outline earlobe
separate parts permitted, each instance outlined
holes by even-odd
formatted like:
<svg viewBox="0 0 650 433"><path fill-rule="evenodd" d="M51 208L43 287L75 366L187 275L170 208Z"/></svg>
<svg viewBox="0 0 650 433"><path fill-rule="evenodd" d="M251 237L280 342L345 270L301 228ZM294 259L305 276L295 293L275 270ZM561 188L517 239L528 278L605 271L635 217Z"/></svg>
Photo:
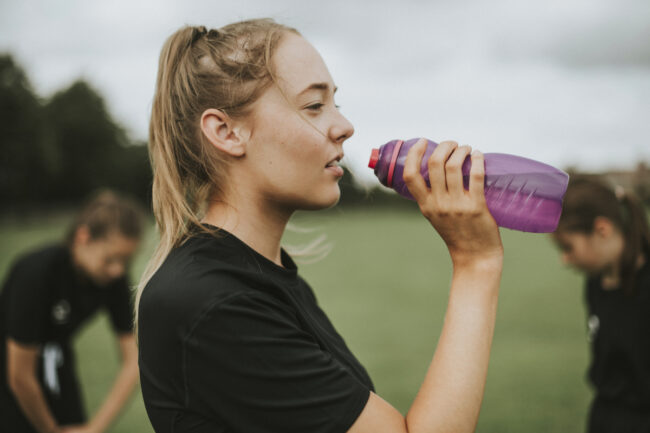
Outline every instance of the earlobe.
<svg viewBox="0 0 650 433"><path fill-rule="evenodd" d="M246 147L244 137L242 137L239 131L235 126L234 122L227 114L220 110L212 108L204 111L201 117L200 126L203 135L211 145L230 156L239 157L244 155Z"/></svg>

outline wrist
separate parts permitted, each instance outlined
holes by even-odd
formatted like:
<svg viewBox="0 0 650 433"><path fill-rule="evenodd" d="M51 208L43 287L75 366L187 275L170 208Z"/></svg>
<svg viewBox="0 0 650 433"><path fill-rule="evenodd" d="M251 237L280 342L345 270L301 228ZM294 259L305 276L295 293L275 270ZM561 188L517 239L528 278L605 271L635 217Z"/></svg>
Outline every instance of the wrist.
<svg viewBox="0 0 650 433"><path fill-rule="evenodd" d="M498 248L491 251L487 251L479 253L463 253L451 254L451 258L453 266L454 272L496 272L500 273L503 267L503 259L504 257L503 248Z"/></svg>

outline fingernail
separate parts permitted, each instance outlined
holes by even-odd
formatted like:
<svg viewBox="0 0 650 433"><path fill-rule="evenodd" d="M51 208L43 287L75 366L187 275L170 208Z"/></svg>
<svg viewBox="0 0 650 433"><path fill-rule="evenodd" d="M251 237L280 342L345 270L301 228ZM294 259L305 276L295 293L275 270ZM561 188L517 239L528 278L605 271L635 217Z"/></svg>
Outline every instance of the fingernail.
<svg viewBox="0 0 650 433"><path fill-rule="evenodd" d="M477 149L476 149L472 151L471 155L474 156L482 156L482 152L481 152Z"/></svg>

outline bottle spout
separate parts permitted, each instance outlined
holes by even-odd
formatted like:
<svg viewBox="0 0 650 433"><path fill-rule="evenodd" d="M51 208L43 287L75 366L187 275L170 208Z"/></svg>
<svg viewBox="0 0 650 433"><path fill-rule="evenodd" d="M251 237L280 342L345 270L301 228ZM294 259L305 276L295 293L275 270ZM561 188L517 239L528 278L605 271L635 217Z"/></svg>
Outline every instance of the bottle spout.
<svg viewBox="0 0 650 433"><path fill-rule="evenodd" d="M379 159L379 149L372 149L370 159L368 165L369 168L374 169Z"/></svg>

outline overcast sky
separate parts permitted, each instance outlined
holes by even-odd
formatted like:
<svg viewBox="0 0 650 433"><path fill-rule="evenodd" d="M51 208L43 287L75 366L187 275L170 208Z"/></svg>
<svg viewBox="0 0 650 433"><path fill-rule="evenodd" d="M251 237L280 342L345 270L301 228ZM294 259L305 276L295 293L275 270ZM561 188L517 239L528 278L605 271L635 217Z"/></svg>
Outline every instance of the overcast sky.
<svg viewBox="0 0 650 433"><path fill-rule="evenodd" d="M345 146L348 162L364 175L370 149L394 138L425 136L437 141L451 138L486 152L510 152L562 167L573 165L586 170L633 167L641 160L650 161L650 0L492 0L310 1L288 0L260 1L85 0L0 0L0 51L11 52L27 72L36 91L44 98L83 76L105 96L110 111L135 139L146 139L158 55L165 38L183 24L219 27L236 20L268 16L298 29L321 52L339 89L336 100L357 131Z"/></svg>

